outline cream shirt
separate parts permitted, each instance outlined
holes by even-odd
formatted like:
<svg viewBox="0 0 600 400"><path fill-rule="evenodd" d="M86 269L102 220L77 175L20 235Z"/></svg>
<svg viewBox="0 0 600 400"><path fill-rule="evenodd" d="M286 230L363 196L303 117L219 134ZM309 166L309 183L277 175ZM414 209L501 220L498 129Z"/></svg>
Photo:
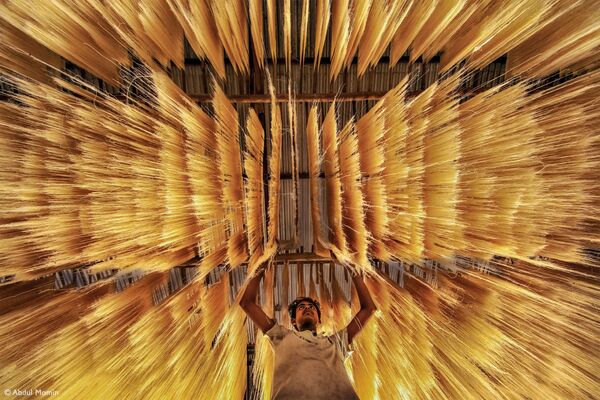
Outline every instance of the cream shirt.
<svg viewBox="0 0 600 400"><path fill-rule="evenodd" d="M348 354L349 349L346 329L333 336L318 335L314 337L313 332L290 330L276 323L266 334L273 346L275 355L274 376L272 391L272 400L343 400L358 399L343 364L343 360Z"/></svg>

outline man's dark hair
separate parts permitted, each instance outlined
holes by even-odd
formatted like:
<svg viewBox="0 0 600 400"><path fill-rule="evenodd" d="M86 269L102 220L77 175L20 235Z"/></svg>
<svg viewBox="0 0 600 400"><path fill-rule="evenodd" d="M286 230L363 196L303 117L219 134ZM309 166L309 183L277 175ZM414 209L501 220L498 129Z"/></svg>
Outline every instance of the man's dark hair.
<svg viewBox="0 0 600 400"><path fill-rule="evenodd" d="M290 316L291 319L294 320L296 315L296 309L299 304L304 301L313 304L317 310L318 317L319 319L319 323L321 320L321 316L320 303L316 300L309 297L299 297L289 304L288 308L288 312Z"/></svg>

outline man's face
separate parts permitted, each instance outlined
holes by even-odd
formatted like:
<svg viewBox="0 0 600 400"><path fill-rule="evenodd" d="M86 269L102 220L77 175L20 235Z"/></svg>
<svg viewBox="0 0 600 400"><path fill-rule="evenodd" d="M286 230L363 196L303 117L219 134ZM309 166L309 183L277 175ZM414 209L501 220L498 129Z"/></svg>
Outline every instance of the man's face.
<svg viewBox="0 0 600 400"><path fill-rule="evenodd" d="M316 307L313 303L306 301L302 301L297 305L296 310L296 319L295 317L296 324L299 330L308 329L315 329L318 322L318 315Z"/></svg>

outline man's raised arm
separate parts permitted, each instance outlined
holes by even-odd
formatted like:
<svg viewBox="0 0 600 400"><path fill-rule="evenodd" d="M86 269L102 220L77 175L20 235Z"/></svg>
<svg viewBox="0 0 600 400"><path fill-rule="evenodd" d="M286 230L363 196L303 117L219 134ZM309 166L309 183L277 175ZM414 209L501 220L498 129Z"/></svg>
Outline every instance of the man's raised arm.
<svg viewBox="0 0 600 400"><path fill-rule="evenodd" d="M264 275L265 267L268 262L267 260L260 268L260 272L253 277L248 284L240 300L240 305L249 317L258 327L264 334L273 327L275 323L275 321L269 318L262 309L256 302L257 294L261 277Z"/></svg>
<svg viewBox="0 0 600 400"><path fill-rule="evenodd" d="M352 341L355 336L363 327L368 321L377 308L361 275L359 274L353 276L353 281L360 303L360 310L352 320L347 327L348 343L352 343Z"/></svg>

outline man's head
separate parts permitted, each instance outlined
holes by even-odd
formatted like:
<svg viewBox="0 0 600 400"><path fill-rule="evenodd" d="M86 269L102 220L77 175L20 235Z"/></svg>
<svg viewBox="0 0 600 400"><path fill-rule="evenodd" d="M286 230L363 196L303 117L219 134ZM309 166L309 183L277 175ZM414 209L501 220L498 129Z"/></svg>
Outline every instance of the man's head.
<svg viewBox="0 0 600 400"><path fill-rule="evenodd" d="M307 330L316 331L317 324L321 322L321 314L319 302L309 297L301 297L294 300L288 307L288 311L293 325L298 331Z"/></svg>

